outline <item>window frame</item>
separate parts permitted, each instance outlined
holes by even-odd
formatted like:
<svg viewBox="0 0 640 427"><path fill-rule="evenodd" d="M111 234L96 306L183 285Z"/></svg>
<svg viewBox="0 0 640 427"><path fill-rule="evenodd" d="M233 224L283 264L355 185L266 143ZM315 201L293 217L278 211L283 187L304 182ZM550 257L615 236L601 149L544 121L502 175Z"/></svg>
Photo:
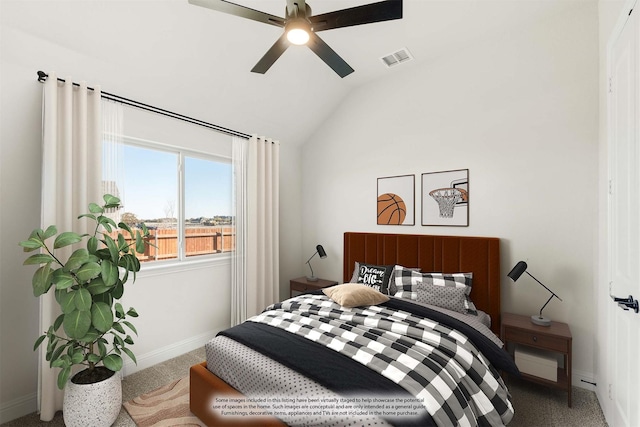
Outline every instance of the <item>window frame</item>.
<svg viewBox="0 0 640 427"><path fill-rule="evenodd" d="M159 151L177 155L177 203L178 219L177 223L178 241L178 257L169 259L142 262L140 272L152 272L156 270L166 270L177 271L208 267L212 265L223 264L229 264L233 251L187 257L185 253L185 246L186 242L185 235L186 230L185 201L185 157L189 157L233 165L232 157L205 151L186 148L179 146L125 135L120 139L123 146L129 145L140 148Z"/></svg>

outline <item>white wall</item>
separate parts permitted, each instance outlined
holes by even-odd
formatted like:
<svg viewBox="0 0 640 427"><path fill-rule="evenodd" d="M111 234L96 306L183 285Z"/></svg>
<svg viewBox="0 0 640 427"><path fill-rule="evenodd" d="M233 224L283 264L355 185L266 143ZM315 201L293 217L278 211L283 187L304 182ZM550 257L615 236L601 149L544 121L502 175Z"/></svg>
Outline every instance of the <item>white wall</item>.
<svg viewBox="0 0 640 427"><path fill-rule="evenodd" d="M190 103L189 92L178 100L174 91L159 92L152 79L180 79L184 76L149 76L149 82L131 79L132 75L145 73L145 61L120 66L118 57L105 61L96 56L82 54L51 43L45 39L30 35L5 24L0 29L0 197L2 201L0 229L0 423L36 411L37 355L31 350L38 335L38 300L33 297L31 286L32 269L21 266L25 257L18 245L40 223L41 105L42 86L36 81L36 70L55 71L61 76L71 75L75 80L93 79L88 85L101 84L103 90L155 104L160 107L196 117L208 117L208 113L197 99ZM136 307L141 316L133 322L140 333L133 350L138 359L138 367L128 362L123 372L128 373L165 360L201 345L215 332L229 325L229 294L230 272L228 261L211 266L198 266L176 273L159 270L141 272L136 283L127 288L123 305ZM281 287L283 296L288 295L288 279L299 275L302 268L297 257L300 246L300 149L283 141L281 145L281 211L283 223L281 227ZM192 112L173 107L177 101L193 107ZM146 130L164 134L154 125L148 125ZM261 129L236 129L248 133L260 133ZM242 113L236 110L226 112L230 118ZM226 124L225 117L220 117L219 124ZM255 118L248 118L247 122L255 123ZM198 94L207 89L199 87ZM279 135L266 135L277 139Z"/></svg>
<svg viewBox="0 0 640 427"><path fill-rule="evenodd" d="M496 236L501 238L502 300L503 311L534 315L549 296L544 289L525 277L512 285L505 276L518 260L527 260L531 273L558 293L564 302L552 301L544 312L553 319L570 323L573 336L574 378L594 379L594 281L597 237L598 131L598 20L596 2L577 3L571 11L512 31L497 39L485 40L420 67L400 66L396 76L364 86L349 96L303 148L303 248L313 248L318 241L324 244L330 257L314 264L318 276L342 280L342 234L347 231ZM469 168L470 204L470 227L421 227L420 173ZM407 174L416 174L416 226L376 226L376 178Z"/></svg>

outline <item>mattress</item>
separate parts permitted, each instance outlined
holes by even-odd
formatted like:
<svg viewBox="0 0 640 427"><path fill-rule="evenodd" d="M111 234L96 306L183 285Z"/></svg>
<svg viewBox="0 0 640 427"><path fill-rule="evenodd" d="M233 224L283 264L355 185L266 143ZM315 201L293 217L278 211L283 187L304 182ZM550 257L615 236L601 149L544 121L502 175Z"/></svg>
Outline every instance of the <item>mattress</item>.
<svg viewBox="0 0 640 427"><path fill-rule="evenodd" d="M244 345L224 336L217 336L205 345L207 365L207 369L236 389L241 390L246 397L259 400L267 396L301 396L311 395L330 402L341 397L337 394L299 373ZM361 416L356 419L337 416L332 414L320 416L297 415L289 411L286 416L280 415L280 419L289 425L301 426L340 427L355 422L359 425L376 426L391 426L384 420L375 416Z"/></svg>
<svg viewBox="0 0 640 427"><path fill-rule="evenodd" d="M330 402L339 400L342 396L281 363L226 336L218 336L205 345L207 360L207 368L213 373L246 396L257 401L269 396L313 396L317 399ZM331 426L356 425L390 425L387 421L374 415L359 416L356 420L353 414L346 418L332 412L322 414L295 410L277 413L278 418L290 425L315 426ZM488 344L492 351L502 347L502 343L487 326L489 319L480 313L480 316L469 316L422 304L418 304L452 317L476 330L494 344ZM305 361L308 354L310 359L314 350L304 352ZM363 377L357 376L350 383L358 382ZM271 341L261 338L267 341L267 347L274 347ZM253 339L261 336L260 331ZM253 346L252 342L244 343ZM506 401L507 407L512 406ZM366 410L360 413L367 414ZM504 419L508 422L509 416Z"/></svg>

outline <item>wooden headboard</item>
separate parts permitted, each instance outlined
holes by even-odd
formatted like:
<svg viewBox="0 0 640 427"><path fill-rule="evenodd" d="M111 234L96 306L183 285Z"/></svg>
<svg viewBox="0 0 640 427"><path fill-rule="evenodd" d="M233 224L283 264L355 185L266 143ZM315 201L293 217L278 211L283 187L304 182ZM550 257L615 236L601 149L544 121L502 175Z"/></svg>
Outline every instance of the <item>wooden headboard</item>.
<svg viewBox="0 0 640 427"><path fill-rule="evenodd" d="M356 262L384 265L398 264L407 267L419 267L424 272L440 272L444 273L473 272L473 282L471 298L477 308L490 315L492 321L491 328L495 334L499 336L500 324L500 282L500 238L396 234L345 232L344 237L344 257L343 278L345 283L350 281Z"/></svg>

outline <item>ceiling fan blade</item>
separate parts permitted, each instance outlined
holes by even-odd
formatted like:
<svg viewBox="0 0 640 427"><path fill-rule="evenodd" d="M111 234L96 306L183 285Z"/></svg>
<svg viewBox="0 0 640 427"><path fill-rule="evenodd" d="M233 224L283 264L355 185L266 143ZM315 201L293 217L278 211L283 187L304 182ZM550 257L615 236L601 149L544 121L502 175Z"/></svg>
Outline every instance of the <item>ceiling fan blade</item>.
<svg viewBox="0 0 640 427"><path fill-rule="evenodd" d="M331 12L310 17L309 18L314 31L321 31L345 27L398 19L402 19L403 5L402 0L387 0L379 2Z"/></svg>
<svg viewBox="0 0 640 427"><path fill-rule="evenodd" d="M251 72L263 74L267 71L284 52L289 46L289 43L285 34L283 34L265 54L253 68Z"/></svg>
<svg viewBox="0 0 640 427"><path fill-rule="evenodd" d="M343 78L355 71L330 47L318 36L313 31L310 35L310 39L307 44L309 48L342 78Z"/></svg>
<svg viewBox="0 0 640 427"><path fill-rule="evenodd" d="M269 14L230 2L222 0L189 0L189 3L195 5L205 7L217 11L249 19L268 24L284 28L285 22L284 18Z"/></svg>

